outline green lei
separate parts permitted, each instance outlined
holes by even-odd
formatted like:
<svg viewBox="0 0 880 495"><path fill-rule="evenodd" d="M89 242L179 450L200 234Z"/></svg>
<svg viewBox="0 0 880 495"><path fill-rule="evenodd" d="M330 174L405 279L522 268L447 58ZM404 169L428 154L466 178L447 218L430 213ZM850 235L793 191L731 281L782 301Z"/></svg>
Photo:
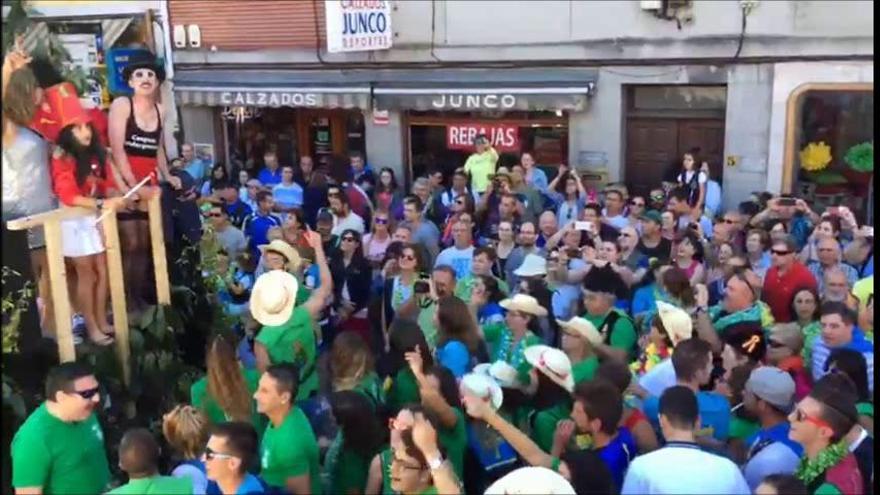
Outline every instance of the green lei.
<svg viewBox="0 0 880 495"><path fill-rule="evenodd" d="M495 359L505 361L513 367L519 369L520 365L525 361L524 354L524 349L527 347L526 342L530 334L529 330L514 346L513 344L514 336L512 331L505 326L500 337Z"/></svg>
<svg viewBox="0 0 880 495"><path fill-rule="evenodd" d="M821 451L816 458L812 460L805 455L801 460L795 474L797 478L804 482L805 485L809 485L818 477L841 461L849 452L848 448L844 440L835 444L829 446Z"/></svg>

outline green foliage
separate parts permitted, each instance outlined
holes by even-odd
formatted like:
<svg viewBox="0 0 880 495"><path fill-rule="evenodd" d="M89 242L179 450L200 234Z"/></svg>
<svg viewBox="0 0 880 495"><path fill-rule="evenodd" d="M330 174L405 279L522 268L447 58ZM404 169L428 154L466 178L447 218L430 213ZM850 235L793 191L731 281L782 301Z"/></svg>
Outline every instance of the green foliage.
<svg viewBox="0 0 880 495"><path fill-rule="evenodd" d="M2 298L2 353L5 354L13 353L18 351L19 330L22 314L27 308L28 302L33 295L33 286L32 282L27 280L21 289L9 292ZM14 277L21 277L21 274L13 270L6 266L3 266L0 281L4 286L9 282L9 278Z"/></svg>
<svg viewBox="0 0 880 495"><path fill-rule="evenodd" d="M845 162L854 170L861 172L873 172L873 165L874 161L873 152L873 142L864 142L850 148L846 153L844 157Z"/></svg>

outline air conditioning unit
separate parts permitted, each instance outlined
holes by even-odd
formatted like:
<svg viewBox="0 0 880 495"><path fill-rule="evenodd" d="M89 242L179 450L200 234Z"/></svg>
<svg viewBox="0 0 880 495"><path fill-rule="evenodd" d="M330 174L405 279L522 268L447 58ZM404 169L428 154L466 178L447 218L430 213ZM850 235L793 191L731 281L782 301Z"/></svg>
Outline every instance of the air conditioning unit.
<svg viewBox="0 0 880 495"><path fill-rule="evenodd" d="M186 30L184 25L173 25L173 39L174 47L179 49L186 48L187 40L186 34Z"/></svg>
<svg viewBox="0 0 880 495"><path fill-rule="evenodd" d="M201 46L201 42L200 29L198 25L193 24L188 26L188 32L189 46L192 48L198 48Z"/></svg>
<svg viewBox="0 0 880 495"><path fill-rule="evenodd" d="M661 9L663 4L662 0L640 0L640 9L648 11L656 11Z"/></svg>

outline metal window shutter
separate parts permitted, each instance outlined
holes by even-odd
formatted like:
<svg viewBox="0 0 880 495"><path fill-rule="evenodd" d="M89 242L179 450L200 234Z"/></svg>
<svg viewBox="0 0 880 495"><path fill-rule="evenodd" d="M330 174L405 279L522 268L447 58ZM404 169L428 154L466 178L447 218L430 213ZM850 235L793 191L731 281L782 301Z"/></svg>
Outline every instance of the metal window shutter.
<svg viewBox="0 0 880 495"><path fill-rule="evenodd" d="M202 49L208 49L213 45L222 50L248 50L282 48L314 48L319 40L325 37L324 1L300 0L272 1L211 0L169 1L169 16L172 25L184 25L197 24L201 32ZM318 18L318 31L320 38L315 35L315 14Z"/></svg>

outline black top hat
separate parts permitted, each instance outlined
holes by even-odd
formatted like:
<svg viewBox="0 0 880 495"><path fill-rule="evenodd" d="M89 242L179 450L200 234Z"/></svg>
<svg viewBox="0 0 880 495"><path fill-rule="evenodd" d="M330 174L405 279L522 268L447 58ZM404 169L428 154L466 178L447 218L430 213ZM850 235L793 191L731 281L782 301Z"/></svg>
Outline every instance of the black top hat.
<svg viewBox="0 0 880 495"><path fill-rule="evenodd" d="M130 56L128 65L123 70L123 77L127 82L131 77L132 73L136 70L142 68L147 68L154 71L160 83L164 81L166 76L164 66L159 64L154 54L153 53L146 51L138 52Z"/></svg>
<svg viewBox="0 0 880 495"><path fill-rule="evenodd" d="M611 294L618 298L626 297L627 287L619 274L609 265L599 267L592 267L584 279L583 284L583 289L588 291L602 293Z"/></svg>

